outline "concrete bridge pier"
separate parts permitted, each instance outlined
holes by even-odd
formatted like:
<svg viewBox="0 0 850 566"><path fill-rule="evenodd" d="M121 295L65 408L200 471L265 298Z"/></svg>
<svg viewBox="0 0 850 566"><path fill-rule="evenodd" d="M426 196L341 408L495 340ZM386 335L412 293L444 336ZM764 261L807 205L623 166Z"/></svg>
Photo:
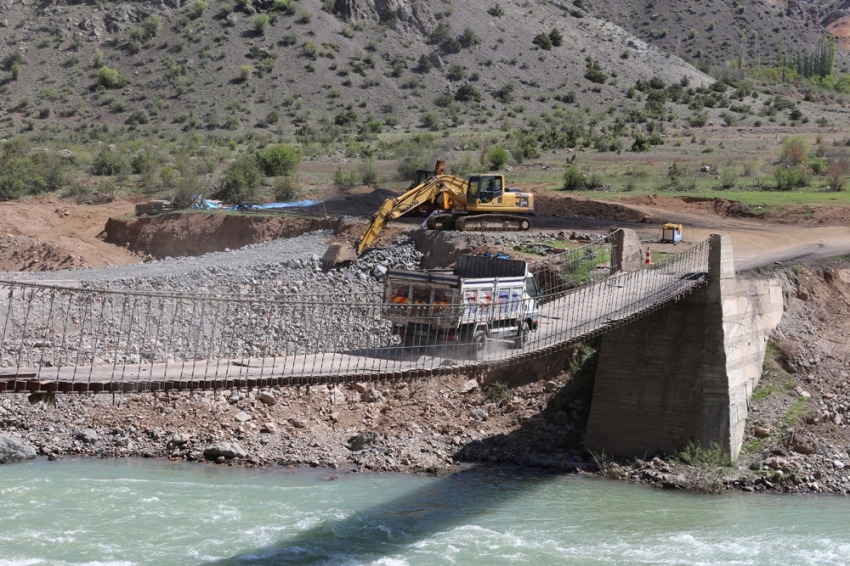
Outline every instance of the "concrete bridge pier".
<svg viewBox="0 0 850 566"><path fill-rule="evenodd" d="M709 258L709 284L679 301L603 336L585 444L587 450L622 457L646 457L658 452L675 453L694 440L705 449L717 444L736 460L741 447L750 396L760 377L769 333L780 321L783 310L782 290L777 280L746 280L736 278L731 243L727 236L711 235Z"/></svg>

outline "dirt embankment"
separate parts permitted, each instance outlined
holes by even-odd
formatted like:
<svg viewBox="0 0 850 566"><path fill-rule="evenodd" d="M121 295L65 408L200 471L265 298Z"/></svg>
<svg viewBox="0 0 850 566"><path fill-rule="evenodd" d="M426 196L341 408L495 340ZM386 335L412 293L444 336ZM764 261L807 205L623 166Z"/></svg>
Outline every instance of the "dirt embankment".
<svg viewBox="0 0 850 566"><path fill-rule="evenodd" d="M97 238L108 218L129 213L133 208L133 204L121 201L95 205L80 205L52 197L40 197L21 201L0 203L0 271L50 271L61 269L137 263L139 259L127 251L104 242Z"/></svg>
<svg viewBox="0 0 850 566"><path fill-rule="evenodd" d="M630 205L661 207L668 210L682 210L708 212L716 214L722 217L742 217L749 218L763 216L753 211L750 207L739 202L720 198L688 197L676 197L653 195L642 195L640 196L627 196L622 198L622 202Z"/></svg>
<svg viewBox="0 0 850 566"><path fill-rule="evenodd" d="M594 219L615 220L630 222L648 222L647 215L636 209L616 203L591 200L577 197L569 197L547 192L534 193L535 212L540 215L557 216L567 218L577 217Z"/></svg>
<svg viewBox="0 0 850 566"><path fill-rule="evenodd" d="M126 248L135 253L147 255L160 259L166 257L196 256L226 249L237 249L251 244L296 236L313 231L325 229L336 229L339 221L335 218L306 218L239 214L186 212L137 219L109 218L101 236L105 242Z"/></svg>

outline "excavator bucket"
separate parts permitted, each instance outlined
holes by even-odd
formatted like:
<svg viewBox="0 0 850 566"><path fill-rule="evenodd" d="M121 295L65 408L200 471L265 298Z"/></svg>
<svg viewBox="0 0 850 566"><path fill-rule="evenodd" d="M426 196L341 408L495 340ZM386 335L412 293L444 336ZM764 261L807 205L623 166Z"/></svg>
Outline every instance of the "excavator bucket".
<svg viewBox="0 0 850 566"><path fill-rule="evenodd" d="M355 249L349 244L341 243L343 244L332 244L328 247L321 260L322 264L328 267L333 267L342 263L354 261L358 258Z"/></svg>

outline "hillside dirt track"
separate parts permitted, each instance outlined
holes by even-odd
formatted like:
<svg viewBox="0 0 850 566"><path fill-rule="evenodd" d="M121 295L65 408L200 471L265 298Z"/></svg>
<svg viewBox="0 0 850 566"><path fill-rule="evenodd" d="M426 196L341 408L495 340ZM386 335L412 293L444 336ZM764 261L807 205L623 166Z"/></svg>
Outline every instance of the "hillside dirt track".
<svg viewBox="0 0 850 566"><path fill-rule="evenodd" d="M835 256L850 253L850 207L815 205L774 210L768 215L754 216L738 203L721 199L713 200L647 195L623 198L620 202L602 201L534 188L537 215L533 219L534 230L583 231L606 231L614 226L632 228L647 242L656 239L664 222L683 223L687 242L699 242L714 232L731 236L739 270L793 259ZM109 218L126 217L133 213L133 203L125 201L94 205L79 205L58 198L44 197L24 201L0 203L0 271L43 271L139 263L143 255L163 256L133 245L117 245L104 241L104 229ZM329 199L320 205L304 210L312 215L343 215L368 220L384 199L394 195L391 191L361 189L350 194ZM198 239L204 239L205 216L201 214L184 215L185 231ZM417 226L423 218L413 217L394 220L384 236L390 237L405 228ZM354 241L359 230L354 223L345 222L338 241ZM280 230L254 230L258 242L278 237ZM652 251L679 251L669 245L653 244ZM263 222L257 215L246 215L252 225ZM145 230L156 231L157 222L152 222ZM171 221L169 231L181 230ZM279 218L270 217L269 222L280 222Z"/></svg>

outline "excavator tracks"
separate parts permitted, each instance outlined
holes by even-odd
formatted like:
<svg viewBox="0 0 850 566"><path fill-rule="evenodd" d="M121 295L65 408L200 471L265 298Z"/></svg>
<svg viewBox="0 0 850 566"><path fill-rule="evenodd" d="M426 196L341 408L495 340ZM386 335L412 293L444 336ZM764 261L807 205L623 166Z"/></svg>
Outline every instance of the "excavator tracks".
<svg viewBox="0 0 850 566"><path fill-rule="evenodd" d="M520 215L494 214L456 215L445 214L429 218L427 225L430 230L485 231L528 231L532 223L528 217Z"/></svg>

